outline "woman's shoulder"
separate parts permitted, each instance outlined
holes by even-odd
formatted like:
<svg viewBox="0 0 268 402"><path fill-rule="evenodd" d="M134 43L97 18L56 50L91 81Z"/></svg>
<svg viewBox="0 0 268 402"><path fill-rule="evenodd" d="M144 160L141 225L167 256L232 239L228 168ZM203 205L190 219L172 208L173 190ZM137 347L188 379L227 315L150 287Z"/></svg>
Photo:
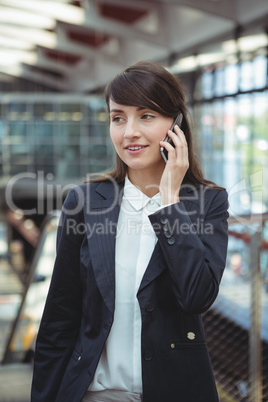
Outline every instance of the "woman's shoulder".
<svg viewBox="0 0 268 402"><path fill-rule="evenodd" d="M102 198L113 198L118 195L119 190L123 187L123 183L118 183L115 181L109 180L105 180L107 181L102 181L86 182L73 186L68 192L64 203L74 203L82 205L84 202L88 202L92 200L98 199L101 195Z"/></svg>
<svg viewBox="0 0 268 402"><path fill-rule="evenodd" d="M216 205L221 204L228 204L228 194L225 188L217 186L218 185L205 185L201 184L199 188L199 191L201 199L203 198L205 204L209 205L216 204Z"/></svg>
<svg viewBox="0 0 268 402"><path fill-rule="evenodd" d="M99 186L103 187L104 186L109 186L111 185L111 181L93 181L91 182L85 182L71 186L69 190L68 191L67 195L70 193L78 193L82 192L85 193L90 190L93 191L99 187ZM113 185L117 185L117 183L113 183Z"/></svg>
<svg viewBox="0 0 268 402"><path fill-rule="evenodd" d="M200 201L200 197L207 201L213 199L217 197L220 199L224 199L228 198L228 194L225 188L217 186L217 185L206 184L196 183L195 184L189 183L184 183L181 188L181 192L184 196L192 198L193 200L196 199L198 203Z"/></svg>
<svg viewBox="0 0 268 402"><path fill-rule="evenodd" d="M220 199L224 199L228 198L228 194L226 189L218 186L202 185L203 186L203 190L202 191L206 192L208 198L214 198L216 197Z"/></svg>
<svg viewBox="0 0 268 402"><path fill-rule="evenodd" d="M190 208L197 208L198 211L201 211L202 215L206 216L206 215L211 213L211 212L220 210L223 211L227 211L229 207L228 200L228 194L225 188L219 187L215 185L197 184L185 184L181 192L180 199L185 203L193 206Z"/></svg>
<svg viewBox="0 0 268 402"><path fill-rule="evenodd" d="M228 194L225 188L214 186L204 186L203 193L204 191L204 208L206 211L206 213L212 214L220 211L225 213L226 214L229 207L228 196Z"/></svg>

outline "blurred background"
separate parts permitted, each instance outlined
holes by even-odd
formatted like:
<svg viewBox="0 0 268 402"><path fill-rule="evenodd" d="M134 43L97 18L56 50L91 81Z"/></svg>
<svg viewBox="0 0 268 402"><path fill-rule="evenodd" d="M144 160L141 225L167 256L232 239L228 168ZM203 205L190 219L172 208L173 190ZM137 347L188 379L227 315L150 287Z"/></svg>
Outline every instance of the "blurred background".
<svg viewBox="0 0 268 402"><path fill-rule="evenodd" d="M156 60L174 74L184 85L195 138L195 148L207 178L227 188L230 205L228 260L218 299L203 318L221 402L268 402L268 114L268 4L267 0L61 0L0 0L0 362L0 401L30 401L29 393L35 340L53 268L56 232L61 206L68 190L98 172L108 170L114 164L114 153L109 137L103 90L107 82L124 68L140 60Z"/></svg>

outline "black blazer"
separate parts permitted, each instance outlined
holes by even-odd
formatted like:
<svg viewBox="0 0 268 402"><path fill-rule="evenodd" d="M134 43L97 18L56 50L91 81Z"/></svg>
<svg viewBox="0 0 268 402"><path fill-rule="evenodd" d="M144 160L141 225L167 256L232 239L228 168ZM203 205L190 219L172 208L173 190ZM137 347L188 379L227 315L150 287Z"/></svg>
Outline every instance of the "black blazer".
<svg viewBox="0 0 268 402"><path fill-rule="evenodd" d="M226 190L210 189L200 186L193 187L189 185L182 187L180 195L181 202L164 208L149 216L158 240L137 294L141 311L142 323L141 346L143 393L143 402L217 402L218 398L208 353L200 314L208 309L216 298L226 261L228 204ZM38 334L36 346L31 401L36 402L77 402L81 401L93 377L113 320L115 301L115 236L123 185L102 182L82 185L71 190L64 203L57 239L57 255L50 288Z"/></svg>

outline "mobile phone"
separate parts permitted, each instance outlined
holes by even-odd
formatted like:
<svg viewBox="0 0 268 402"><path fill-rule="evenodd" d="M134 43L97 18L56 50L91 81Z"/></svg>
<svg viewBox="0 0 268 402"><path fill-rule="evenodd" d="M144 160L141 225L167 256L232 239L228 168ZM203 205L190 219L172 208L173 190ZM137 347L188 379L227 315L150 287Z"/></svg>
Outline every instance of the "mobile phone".
<svg viewBox="0 0 268 402"><path fill-rule="evenodd" d="M173 124L171 128L169 129L172 131L174 131L174 128L176 124L177 124L180 128L182 123L183 117L182 113L180 113L175 119ZM160 152L165 162L167 163L168 158L168 154L167 150L163 147L160 147ZM174 146L174 145L171 139L167 134L164 140L165 141L169 142L170 144Z"/></svg>

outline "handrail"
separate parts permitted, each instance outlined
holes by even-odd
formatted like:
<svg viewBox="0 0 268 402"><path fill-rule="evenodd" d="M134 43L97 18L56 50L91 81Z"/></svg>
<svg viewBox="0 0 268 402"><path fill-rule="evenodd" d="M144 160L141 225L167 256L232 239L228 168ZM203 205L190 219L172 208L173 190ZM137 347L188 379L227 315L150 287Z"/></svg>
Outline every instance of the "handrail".
<svg viewBox="0 0 268 402"><path fill-rule="evenodd" d="M36 247L38 243L40 235L40 231L39 230L36 226L33 221L31 221L31 225L28 229L27 226L27 221L24 216L22 211L18 210L14 211L10 210L7 210L6 215L8 221L23 237L26 240L34 247Z"/></svg>
<svg viewBox="0 0 268 402"><path fill-rule="evenodd" d="M228 218L228 222L229 226L237 224L246 225L259 224L259 228L263 226L266 221L268 221L268 213L264 213L262 214L251 214L237 215L231 216ZM238 232L233 229L228 228L230 229L228 231L228 235L241 240L245 243L250 244L252 240L252 234L248 232L244 231L245 232ZM261 240L261 245L260 245L262 250L267 250L268 248L268 241L264 240Z"/></svg>
<svg viewBox="0 0 268 402"><path fill-rule="evenodd" d="M243 214L239 215L238 214L234 215L230 215L228 219L228 222L230 225L235 224L243 224L247 223L248 224L252 224L257 223L264 222L268 221L268 212L264 212L264 213L247 214Z"/></svg>
<svg viewBox="0 0 268 402"><path fill-rule="evenodd" d="M30 286L34 279L36 268L43 248L46 238L48 226L50 222L54 219L59 219L60 215L60 211L56 210L49 213L45 218L42 224L40 231L40 235L35 253L34 254L26 284L22 297L21 303L15 320L14 321L7 341L3 358L1 364L4 364L8 362L8 356L10 348L11 343L21 316L25 303L27 294Z"/></svg>

